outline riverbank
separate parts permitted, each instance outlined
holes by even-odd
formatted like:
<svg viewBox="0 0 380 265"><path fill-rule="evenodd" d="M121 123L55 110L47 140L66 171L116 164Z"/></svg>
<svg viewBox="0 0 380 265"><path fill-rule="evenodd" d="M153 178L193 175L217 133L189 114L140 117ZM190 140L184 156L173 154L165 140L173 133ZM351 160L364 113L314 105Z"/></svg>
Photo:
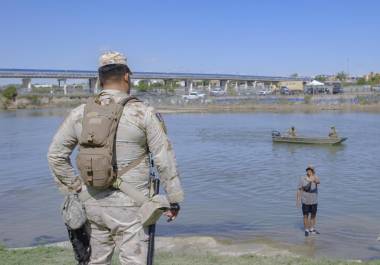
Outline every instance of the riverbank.
<svg viewBox="0 0 380 265"><path fill-rule="evenodd" d="M356 105L347 104L331 105L317 105L295 104L291 105L285 104L247 104L225 105L212 104L204 106L197 105L189 106L156 106L157 110L162 113L201 113L224 112L265 112L282 113L284 112L289 113L293 112L312 113L326 111L351 112L367 112L380 113L380 104Z"/></svg>
<svg viewBox="0 0 380 265"><path fill-rule="evenodd" d="M225 97L216 97L195 101L184 101L180 96L148 95L138 95L143 101L154 107L163 113L196 113L219 112L302 112L307 113L325 111L358 112L380 112L380 95L376 94L367 95L351 94L347 95L289 96L247 96ZM5 100L5 98L0 98L0 110L35 109L72 108L87 102L88 95L52 96L24 95L16 98L15 101Z"/></svg>
<svg viewBox="0 0 380 265"><path fill-rule="evenodd" d="M280 247L262 243L233 243L225 241L219 241L210 237L162 237L157 239L155 264L160 265L207 265L211 264L226 265L251 265L255 264L266 265L280 265L284 264L305 265L323 265L364 264L371 265L380 264L380 260L368 261L370 262L336 260L324 258L313 259L296 254L284 246ZM10 249L0 248L0 259L3 263L2 264L12 265L41 264L39 265L62 264L74 264L74 260L72 251L69 242L63 242L61 243L32 248ZM115 257L113 264L120 264Z"/></svg>

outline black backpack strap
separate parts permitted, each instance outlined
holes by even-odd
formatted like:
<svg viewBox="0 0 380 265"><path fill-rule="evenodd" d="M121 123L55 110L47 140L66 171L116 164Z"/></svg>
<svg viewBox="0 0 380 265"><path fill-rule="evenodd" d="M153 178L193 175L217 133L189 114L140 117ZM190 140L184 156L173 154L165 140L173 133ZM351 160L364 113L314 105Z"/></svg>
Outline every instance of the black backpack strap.
<svg viewBox="0 0 380 265"><path fill-rule="evenodd" d="M119 101L119 105L120 104L124 106L129 102L142 102L141 100L134 96L129 96L125 98L124 98Z"/></svg>

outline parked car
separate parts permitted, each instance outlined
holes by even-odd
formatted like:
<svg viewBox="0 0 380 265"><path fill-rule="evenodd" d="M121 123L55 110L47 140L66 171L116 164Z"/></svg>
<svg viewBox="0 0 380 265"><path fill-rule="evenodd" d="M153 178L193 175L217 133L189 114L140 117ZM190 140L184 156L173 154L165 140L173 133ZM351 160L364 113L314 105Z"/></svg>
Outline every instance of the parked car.
<svg viewBox="0 0 380 265"><path fill-rule="evenodd" d="M281 87L280 90L280 94L285 95L290 95L291 93L288 87Z"/></svg>
<svg viewBox="0 0 380 265"><path fill-rule="evenodd" d="M223 90L217 89L210 91L210 96L225 96L226 94L227 93Z"/></svg>
<svg viewBox="0 0 380 265"><path fill-rule="evenodd" d="M342 83L333 83L332 93L335 94L339 94L344 92L342 87L341 84Z"/></svg>
<svg viewBox="0 0 380 265"><path fill-rule="evenodd" d="M305 88L305 93L308 94L329 94L330 92L329 88L325 86L310 86Z"/></svg>
<svg viewBox="0 0 380 265"><path fill-rule="evenodd" d="M194 100L201 99L205 98L205 94L203 94L196 92L191 92L187 95L183 95L182 98L182 99L187 100Z"/></svg>
<svg viewBox="0 0 380 265"><path fill-rule="evenodd" d="M267 90L260 90L258 93L258 95L267 95L271 94L271 91Z"/></svg>
<svg viewBox="0 0 380 265"><path fill-rule="evenodd" d="M375 92L380 92L380 86L374 86L373 88L372 86L372 91Z"/></svg>

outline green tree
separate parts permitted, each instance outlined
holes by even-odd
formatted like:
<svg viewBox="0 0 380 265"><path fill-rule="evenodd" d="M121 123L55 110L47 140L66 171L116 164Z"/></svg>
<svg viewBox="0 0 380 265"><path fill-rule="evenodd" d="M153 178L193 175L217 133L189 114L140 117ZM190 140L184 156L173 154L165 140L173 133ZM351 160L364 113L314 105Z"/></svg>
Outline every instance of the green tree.
<svg viewBox="0 0 380 265"><path fill-rule="evenodd" d="M366 85L367 84L367 80L366 82L365 78L362 77L357 80L357 85Z"/></svg>
<svg viewBox="0 0 380 265"><path fill-rule="evenodd" d="M345 81L347 79L348 75L343 71L340 72L336 74L336 78L340 81Z"/></svg>
<svg viewBox="0 0 380 265"><path fill-rule="evenodd" d="M379 85L380 83L380 74L375 74L375 75L371 77L370 82L371 85Z"/></svg>
<svg viewBox="0 0 380 265"><path fill-rule="evenodd" d="M150 90L150 86L146 81L142 80L141 79L138 83L138 85L136 87L137 90L141 92L148 92L146 91Z"/></svg>
<svg viewBox="0 0 380 265"><path fill-rule="evenodd" d="M16 86L12 85L9 85L2 93L2 94L6 99L10 100L15 101L15 100L17 96L17 90Z"/></svg>
<svg viewBox="0 0 380 265"><path fill-rule="evenodd" d="M290 77L295 78L297 78L299 76L298 73L294 73L290 75Z"/></svg>
<svg viewBox="0 0 380 265"><path fill-rule="evenodd" d="M317 75L317 77L316 75L314 79L320 82L325 82L326 81L326 77L322 75Z"/></svg>
<svg viewBox="0 0 380 265"><path fill-rule="evenodd" d="M168 94L168 92L172 94L174 93L176 88L178 88L178 85L176 81L174 80L167 80L165 83L164 87L165 93L166 94Z"/></svg>

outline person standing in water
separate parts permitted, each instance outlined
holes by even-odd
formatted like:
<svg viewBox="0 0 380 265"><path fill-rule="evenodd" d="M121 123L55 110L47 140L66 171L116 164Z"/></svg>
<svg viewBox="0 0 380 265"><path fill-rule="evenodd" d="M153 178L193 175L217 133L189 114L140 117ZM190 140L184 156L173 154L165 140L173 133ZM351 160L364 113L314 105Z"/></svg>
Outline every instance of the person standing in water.
<svg viewBox="0 0 380 265"><path fill-rule="evenodd" d="M315 175L315 170L313 166L308 166L306 169L306 176L302 176L299 182L297 191L296 202L298 208L302 205L303 220L305 232L306 237L312 234L320 234L315 228L316 222L316 218L318 202L318 187L320 183L319 177Z"/></svg>

